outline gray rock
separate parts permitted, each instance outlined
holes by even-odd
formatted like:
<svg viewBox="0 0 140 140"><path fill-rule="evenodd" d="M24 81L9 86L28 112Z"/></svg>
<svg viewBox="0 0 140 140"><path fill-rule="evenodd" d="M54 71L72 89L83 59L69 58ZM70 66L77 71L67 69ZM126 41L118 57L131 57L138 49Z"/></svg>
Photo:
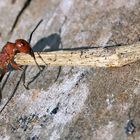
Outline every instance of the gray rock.
<svg viewBox="0 0 140 140"><path fill-rule="evenodd" d="M16 90L15 95L0 115L0 139L3 140L84 140L117 140L140 139L139 129L140 127L140 122L139 115L140 111L139 107L140 103L140 63L138 62L119 68L101 68L79 67L42 67L43 69L42 75L37 76L39 71L36 66L28 66L26 73L26 82L29 86L30 90L26 90L23 86L21 81L18 86L18 82L21 76L22 71L14 71L10 75L2 92L3 94L3 100L0 106L1 109L15 89ZM39 21L43 18L43 21L33 35L31 44L34 51L38 51L57 50L63 48L98 47L112 46L116 45L129 44L139 41L140 28L139 23L140 19L139 0L132 0L130 1L124 0L52 0L30 1L29 5L25 5L26 0L19 1L15 0L9 1L0 1L0 36L1 48L8 40L13 42L18 38L28 39L30 34ZM126 132L127 120L133 120L134 130L130 135ZM19 17L11 34L9 33L18 15ZM26 6L21 14L18 13ZM6 79L6 75L3 81Z"/></svg>

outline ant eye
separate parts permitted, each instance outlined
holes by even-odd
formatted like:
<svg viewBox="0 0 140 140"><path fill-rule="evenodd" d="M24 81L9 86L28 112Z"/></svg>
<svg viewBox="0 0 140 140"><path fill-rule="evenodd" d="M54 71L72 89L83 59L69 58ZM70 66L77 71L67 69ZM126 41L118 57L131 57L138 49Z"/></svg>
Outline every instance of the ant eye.
<svg viewBox="0 0 140 140"><path fill-rule="evenodd" d="M24 45L24 43L20 42L19 45L19 47L23 47Z"/></svg>
<svg viewBox="0 0 140 140"><path fill-rule="evenodd" d="M21 41L21 46L23 46L24 45Z"/></svg>

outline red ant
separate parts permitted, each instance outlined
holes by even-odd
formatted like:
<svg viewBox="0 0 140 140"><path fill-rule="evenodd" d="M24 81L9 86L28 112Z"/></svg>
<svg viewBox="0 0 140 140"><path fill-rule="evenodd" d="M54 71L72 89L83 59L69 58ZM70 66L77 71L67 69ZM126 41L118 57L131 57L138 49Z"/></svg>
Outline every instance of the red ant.
<svg viewBox="0 0 140 140"><path fill-rule="evenodd" d="M34 54L29 44L26 40L20 39L18 39L14 42L16 43L7 42L7 43L3 48L1 52L2 55L6 57L3 59L3 68L5 68L5 71L3 72L7 72L8 70L6 67L7 61L9 65L10 63L12 67L12 68L16 70L19 70L17 69L21 70L21 66L20 66L14 62L14 56L18 53L27 53L31 55L33 58L34 56Z"/></svg>
<svg viewBox="0 0 140 140"><path fill-rule="evenodd" d="M9 69L9 65L11 66L13 70L23 70L23 68L21 66L14 62L14 58L17 53L27 53L31 55L34 59L39 69L41 72L41 70L37 62L36 61L36 59L33 51L30 45L31 40L33 33L37 28L39 25L43 20L41 20L37 25L30 35L30 37L28 41L27 41L23 39L18 39L14 42L16 43L7 42L7 44L3 47L1 52L0 53L0 71L1 75L0 78L0 82L1 82L4 76L7 72L12 71ZM0 95L0 101L1 103L2 96L1 92ZM23 84L25 88L27 88L24 84L26 82L24 81L23 80ZM2 111L4 109L3 107ZM24 79L25 80L25 76Z"/></svg>

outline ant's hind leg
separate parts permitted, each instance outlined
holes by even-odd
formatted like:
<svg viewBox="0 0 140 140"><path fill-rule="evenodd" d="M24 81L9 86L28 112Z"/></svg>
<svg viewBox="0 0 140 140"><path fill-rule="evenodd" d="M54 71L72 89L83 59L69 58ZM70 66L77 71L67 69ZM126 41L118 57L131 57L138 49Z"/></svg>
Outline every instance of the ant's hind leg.
<svg viewBox="0 0 140 140"><path fill-rule="evenodd" d="M1 105L2 97L2 89L0 85L0 103Z"/></svg>
<svg viewBox="0 0 140 140"><path fill-rule="evenodd" d="M27 66L25 66L25 67L22 74L22 79L23 85L25 88L25 89L29 90L28 84L27 86L25 83L26 74Z"/></svg>
<svg viewBox="0 0 140 140"><path fill-rule="evenodd" d="M2 89L1 82L3 78L5 73L2 73L0 77L0 102L1 104L2 96Z"/></svg>

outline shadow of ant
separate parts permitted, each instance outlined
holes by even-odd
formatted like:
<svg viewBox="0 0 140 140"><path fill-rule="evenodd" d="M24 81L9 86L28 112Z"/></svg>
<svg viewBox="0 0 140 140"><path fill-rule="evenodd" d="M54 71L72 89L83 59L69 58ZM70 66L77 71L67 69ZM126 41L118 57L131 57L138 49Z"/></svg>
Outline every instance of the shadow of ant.
<svg viewBox="0 0 140 140"><path fill-rule="evenodd" d="M45 51L43 52L51 51L55 51L60 49L60 45L62 45L62 43L60 35L56 33L52 34L47 37L45 37L41 39L34 45L32 49L33 49L34 52L40 52ZM47 46L49 46L49 49L44 48Z"/></svg>

